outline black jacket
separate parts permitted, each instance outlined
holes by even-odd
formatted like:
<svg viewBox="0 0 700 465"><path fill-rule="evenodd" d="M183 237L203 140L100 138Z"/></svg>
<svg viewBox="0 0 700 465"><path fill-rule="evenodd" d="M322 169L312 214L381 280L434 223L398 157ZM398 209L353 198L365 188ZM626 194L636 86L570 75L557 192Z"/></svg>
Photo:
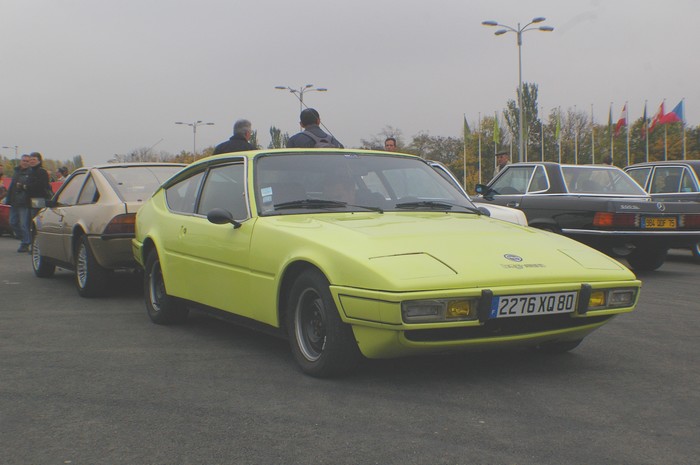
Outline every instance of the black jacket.
<svg viewBox="0 0 700 465"><path fill-rule="evenodd" d="M15 168L5 201L5 203L14 207L29 207L31 204L30 198L27 192L26 186L29 179L31 168L21 169Z"/></svg>
<svg viewBox="0 0 700 465"><path fill-rule="evenodd" d="M213 153L213 155L225 153L252 150L257 149L251 145L243 136L233 135L229 140L217 145Z"/></svg>
<svg viewBox="0 0 700 465"><path fill-rule="evenodd" d="M330 137L317 125L311 125L306 127L303 131L296 134L289 139L286 146L288 148L314 148L316 143L311 137L307 136L304 132L307 131L311 132L318 137ZM343 148L343 145L331 135L331 142L339 148Z"/></svg>

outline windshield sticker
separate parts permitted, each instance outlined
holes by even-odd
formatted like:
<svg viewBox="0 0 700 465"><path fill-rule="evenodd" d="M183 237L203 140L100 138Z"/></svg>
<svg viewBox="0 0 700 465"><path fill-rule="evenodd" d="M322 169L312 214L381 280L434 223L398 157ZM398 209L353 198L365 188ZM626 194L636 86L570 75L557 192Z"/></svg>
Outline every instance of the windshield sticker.
<svg viewBox="0 0 700 465"><path fill-rule="evenodd" d="M261 195L263 204L268 204L272 202L272 196L273 192L272 191L272 187L265 187L260 190Z"/></svg>

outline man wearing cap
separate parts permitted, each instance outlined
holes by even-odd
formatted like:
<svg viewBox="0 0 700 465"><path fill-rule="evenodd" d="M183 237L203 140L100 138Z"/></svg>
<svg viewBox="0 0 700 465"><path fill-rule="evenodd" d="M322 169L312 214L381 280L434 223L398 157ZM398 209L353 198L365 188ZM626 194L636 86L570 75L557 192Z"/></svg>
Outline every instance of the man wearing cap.
<svg viewBox="0 0 700 465"><path fill-rule="evenodd" d="M296 134L289 139L286 146L288 148L311 148L316 147L316 139L326 139L334 146L340 148L344 148L340 142L332 136L323 131L320 127L320 115L314 108L305 108L300 115L300 124L304 130ZM313 136L306 134L308 133L314 134Z"/></svg>
<svg viewBox="0 0 700 465"><path fill-rule="evenodd" d="M233 134L230 139L216 146L213 155L224 153L244 151L251 150L255 150L255 148L249 141L252 135L252 126L251 122L245 119L240 119L235 122L233 128Z"/></svg>
<svg viewBox="0 0 700 465"><path fill-rule="evenodd" d="M500 173L505 167L509 162L509 153L505 151L504 152L500 152L495 155L496 159L496 173Z"/></svg>

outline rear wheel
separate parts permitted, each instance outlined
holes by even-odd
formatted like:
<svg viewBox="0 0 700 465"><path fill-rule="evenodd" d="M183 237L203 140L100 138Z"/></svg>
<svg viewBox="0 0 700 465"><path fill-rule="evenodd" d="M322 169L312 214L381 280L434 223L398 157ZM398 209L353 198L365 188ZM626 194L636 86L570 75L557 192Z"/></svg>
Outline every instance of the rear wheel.
<svg viewBox="0 0 700 465"><path fill-rule="evenodd" d="M146 309L149 317L154 323L163 325L181 323L187 320L189 311L182 300L167 294L160 263L157 251L153 250L148 255L144 276L144 292Z"/></svg>
<svg viewBox="0 0 700 465"><path fill-rule="evenodd" d="M625 257L630 265L630 267L636 271L653 271L662 266L666 258L668 252L668 248L659 247L655 248L647 248L643 249L638 247L633 250Z"/></svg>
<svg viewBox="0 0 700 465"><path fill-rule="evenodd" d="M80 296L85 297L96 297L104 295L106 293L108 281L111 274L110 270L103 267L96 260L90 248L87 236L83 235L80 238L77 248L75 260L75 282L77 290Z"/></svg>
<svg viewBox="0 0 700 465"><path fill-rule="evenodd" d="M299 275L293 284L287 306L287 329L293 354L298 364L305 373L317 377L329 377L343 374L353 370L361 358L351 327L342 322L330 292L328 280L318 270L308 270Z"/></svg>
<svg viewBox="0 0 700 465"><path fill-rule="evenodd" d="M41 251L37 241L37 234L35 233L32 238L31 250L32 260L32 267L34 272L37 277L44 278L53 276L55 272L55 265L49 262L47 258L41 255Z"/></svg>

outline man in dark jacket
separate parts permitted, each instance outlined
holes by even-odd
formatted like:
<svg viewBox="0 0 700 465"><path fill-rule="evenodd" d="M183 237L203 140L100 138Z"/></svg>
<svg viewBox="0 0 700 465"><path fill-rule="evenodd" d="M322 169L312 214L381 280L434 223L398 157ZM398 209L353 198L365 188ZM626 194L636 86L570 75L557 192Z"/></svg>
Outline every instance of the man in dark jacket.
<svg viewBox="0 0 700 465"><path fill-rule="evenodd" d="M328 146L340 148L344 148L340 142L332 136L323 131L320 127L320 115L314 108L307 108L302 111L300 115L300 124L304 130L296 134L289 139L286 146L288 148L313 148L318 146L316 141L320 140L327 141L323 146Z"/></svg>
<svg viewBox="0 0 700 465"><path fill-rule="evenodd" d="M217 145L213 153L214 155L218 154L251 150L257 149L249 143L249 141L252 135L252 125L250 121L244 119L240 119L234 123L232 136L229 140Z"/></svg>
<svg viewBox="0 0 700 465"><path fill-rule="evenodd" d="M17 252L28 252L31 240L29 227L32 218L31 213L31 198L27 191L27 186L31 173L30 160L30 156L25 154L21 157L19 165L15 169L5 202L6 204L10 205L10 224L15 235L21 242Z"/></svg>

